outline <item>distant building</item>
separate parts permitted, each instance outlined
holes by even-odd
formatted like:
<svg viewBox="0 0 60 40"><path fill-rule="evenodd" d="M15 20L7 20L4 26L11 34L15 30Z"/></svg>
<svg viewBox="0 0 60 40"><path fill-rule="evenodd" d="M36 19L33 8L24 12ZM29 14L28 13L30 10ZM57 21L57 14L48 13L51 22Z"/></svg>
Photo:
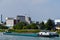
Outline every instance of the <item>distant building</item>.
<svg viewBox="0 0 60 40"><path fill-rule="evenodd" d="M20 20L20 22L27 22L25 20L25 16L21 16L19 15L15 18L18 20Z"/></svg>
<svg viewBox="0 0 60 40"><path fill-rule="evenodd" d="M12 26L16 25L18 22L25 22L29 24L31 23L31 18L30 17L22 16L18 15L15 19L10 17L6 18L6 26L12 28Z"/></svg>
<svg viewBox="0 0 60 40"><path fill-rule="evenodd" d="M54 19L55 24L60 24L60 19L56 19L55 21Z"/></svg>
<svg viewBox="0 0 60 40"><path fill-rule="evenodd" d="M29 17L25 17L25 19L28 24L32 23L31 18Z"/></svg>
<svg viewBox="0 0 60 40"><path fill-rule="evenodd" d="M15 18L18 20L20 20L20 22L26 22L30 24L31 22L31 18L29 17L19 15Z"/></svg>
<svg viewBox="0 0 60 40"><path fill-rule="evenodd" d="M56 29L59 30L60 30L60 26L56 26Z"/></svg>
<svg viewBox="0 0 60 40"><path fill-rule="evenodd" d="M11 28L13 26L17 23L17 20L13 18L6 18L6 26Z"/></svg>

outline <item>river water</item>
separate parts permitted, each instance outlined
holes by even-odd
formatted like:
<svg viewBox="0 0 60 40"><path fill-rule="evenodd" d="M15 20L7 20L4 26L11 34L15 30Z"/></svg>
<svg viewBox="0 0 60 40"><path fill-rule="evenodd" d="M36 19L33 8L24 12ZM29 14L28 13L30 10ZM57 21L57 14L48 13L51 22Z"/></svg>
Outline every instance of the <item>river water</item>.
<svg viewBox="0 0 60 40"><path fill-rule="evenodd" d="M60 40L60 37L49 38L43 37L32 37L24 36L20 36L8 35L3 35L1 32L0 34L0 40Z"/></svg>

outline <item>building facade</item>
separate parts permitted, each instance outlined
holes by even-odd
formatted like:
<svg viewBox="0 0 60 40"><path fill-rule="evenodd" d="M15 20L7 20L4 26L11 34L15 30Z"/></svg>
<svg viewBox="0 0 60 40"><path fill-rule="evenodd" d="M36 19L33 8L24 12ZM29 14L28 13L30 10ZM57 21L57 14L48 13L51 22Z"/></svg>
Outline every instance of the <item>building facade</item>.
<svg viewBox="0 0 60 40"><path fill-rule="evenodd" d="M18 15L15 19L10 17L6 18L6 26L12 28L12 26L13 26L20 22L25 22L29 24L31 23L31 18L30 17L22 16Z"/></svg>
<svg viewBox="0 0 60 40"><path fill-rule="evenodd" d="M6 18L6 26L10 28L11 28L16 24L17 24L18 21L16 19L12 18Z"/></svg>
<svg viewBox="0 0 60 40"><path fill-rule="evenodd" d="M55 24L60 24L60 19L56 19L55 21L54 19Z"/></svg>
<svg viewBox="0 0 60 40"><path fill-rule="evenodd" d="M18 20L20 20L20 22L27 22L29 25L31 22L31 18L30 17L18 15L16 18Z"/></svg>

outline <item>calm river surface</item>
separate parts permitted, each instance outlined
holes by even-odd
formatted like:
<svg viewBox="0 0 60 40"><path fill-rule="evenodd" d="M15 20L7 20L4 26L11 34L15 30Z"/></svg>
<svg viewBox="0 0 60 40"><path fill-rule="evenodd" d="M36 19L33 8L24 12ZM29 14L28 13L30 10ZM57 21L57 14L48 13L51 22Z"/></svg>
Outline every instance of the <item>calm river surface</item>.
<svg viewBox="0 0 60 40"><path fill-rule="evenodd" d="M60 40L60 37L49 38L43 37L33 37L23 36L19 36L7 35L3 35L1 32L0 34L0 40Z"/></svg>

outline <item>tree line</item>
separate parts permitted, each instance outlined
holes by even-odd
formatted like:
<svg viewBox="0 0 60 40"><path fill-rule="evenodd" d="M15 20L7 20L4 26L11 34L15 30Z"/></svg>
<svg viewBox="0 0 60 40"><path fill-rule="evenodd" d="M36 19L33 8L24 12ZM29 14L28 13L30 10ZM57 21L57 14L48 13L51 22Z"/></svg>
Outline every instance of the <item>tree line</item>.
<svg viewBox="0 0 60 40"><path fill-rule="evenodd" d="M55 29L54 26L55 28L55 24L53 20L50 19L49 18L45 24L43 21L40 23L38 22L29 24L25 22L21 22L17 23L14 27L13 25L13 29L36 29L47 30L51 30Z"/></svg>

